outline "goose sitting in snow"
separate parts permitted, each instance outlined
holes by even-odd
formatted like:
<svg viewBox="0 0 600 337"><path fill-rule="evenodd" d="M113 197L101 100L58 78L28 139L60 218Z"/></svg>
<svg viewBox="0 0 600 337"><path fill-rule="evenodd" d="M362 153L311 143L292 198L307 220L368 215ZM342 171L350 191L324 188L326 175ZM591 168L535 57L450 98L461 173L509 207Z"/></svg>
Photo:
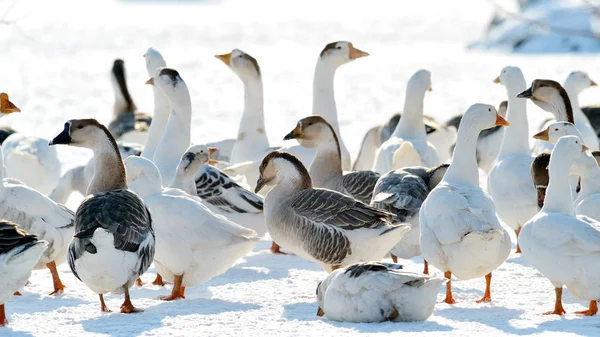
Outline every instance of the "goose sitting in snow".
<svg viewBox="0 0 600 337"><path fill-rule="evenodd" d="M384 142L388 140L394 131L401 117L401 113L395 113L384 125L378 125L370 129L365 135L361 143L361 147L357 157L353 165L353 170L370 170L373 166L376 151ZM440 162L446 162L450 159L453 148L453 144L456 140L457 126L438 123L433 117L424 115L423 122L427 136L427 140L437 149L440 157Z"/></svg>
<svg viewBox="0 0 600 337"><path fill-rule="evenodd" d="M317 315L337 321L355 322L360 323L389 321L400 322L423 321L430 317L433 312L439 288L446 280L442 278L429 276L419 273L402 270L402 266L394 264L388 264L372 262L354 264L334 271L318 284L316 292L319 309Z"/></svg>
<svg viewBox="0 0 600 337"><path fill-rule="evenodd" d="M39 261L47 246L47 242L42 240L38 240L35 235L31 235L23 230L16 224L6 220L1 220L0 225L0 327L8 325L8 321L5 312L5 303L13 294L17 290L24 285L31 274L33 268Z"/></svg>
<svg viewBox="0 0 600 337"><path fill-rule="evenodd" d="M127 187L126 172L114 138L105 126L94 119L81 119L67 121L63 131L52 140L51 145L63 144L91 149L94 153L95 165L94 176L88 188L87 196L77 209L75 220L75 235L70 244L68 258L70 267L74 275L93 291L99 294L102 312L110 311L104 303L103 294L108 292L124 294L125 299L121 307L121 313L132 313L141 311L131 304L129 288L150 266L154 257L155 239L150 211L141 198Z"/></svg>
<svg viewBox="0 0 600 337"><path fill-rule="evenodd" d="M411 230L394 246L390 252L393 261L396 262L398 257L406 259L421 255L421 251L419 243L420 235L420 231L419 212L422 204L432 189L435 188L442 179L449 165L443 164L433 168L419 167L408 167L388 172L379 179L374 187L373 196L370 205L377 208L385 210L396 215L397 220L410 224ZM424 273L428 275L428 262L424 260Z"/></svg>
<svg viewBox="0 0 600 337"><path fill-rule="evenodd" d="M243 227L212 212L197 199L180 190L168 188L162 189L159 169L148 159L140 157L129 157L124 162L126 167L128 184L131 189L140 195L152 213L153 225L156 235L156 249L154 260L157 272L163 277L174 284L171 295L161 297L162 300L172 300L184 298L185 288L201 284L229 269L238 259L246 255L260 239L254 231Z"/></svg>
<svg viewBox="0 0 600 337"><path fill-rule="evenodd" d="M297 124L296 128L286 135L284 140L295 139L304 147L309 148L316 148L316 155L308 171L315 187L328 189L342 193L355 199L367 204L371 201L374 187L380 174L368 170L360 171L348 171L344 172L342 169L340 145L334 129L323 117L317 115L301 119Z"/></svg>
<svg viewBox="0 0 600 337"><path fill-rule="evenodd" d="M338 192L325 189L313 188L309 173L297 158L286 152L274 151L265 157L260 167L260 176L256 189L256 193L265 185L275 185L265 200L265 214L268 231L274 241L302 258L315 262L328 272L358 262L380 260L411 228L407 225L395 225L391 224L392 214L369 206Z"/></svg>
<svg viewBox="0 0 600 337"><path fill-rule="evenodd" d="M579 94L584 90L590 87L597 86L597 84L591 79L587 73L580 71L573 71L567 77L563 85L564 88L568 94L571 103L575 125L581 133L583 137L583 141L588 148L593 151L600 148L598 136L586 115L583 113L579 104Z"/></svg>
<svg viewBox="0 0 600 337"><path fill-rule="evenodd" d="M113 112L113 118L108 127L109 130L116 140L141 144L145 143L152 120L152 116L144 112L138 111L136 106L129 92L126 81L126 77L124 63L123 59L115 59L111 71L111 81L115 96L115 100Z"/></svg>
<svg viewBox="0 0 600 337"><path fill-rule="evenodd" d="M424 259L443 272L448 280L445 302L449 304L455 303L452 293L450 278L453 273L460 279L472 279L486 275L486 289L483 297L479 302L491 302L491 285L492 271L502 264L510 253L511 243L509 234L501 225L496 215L493 201L480 187L475 155L478 134L483 130L498 125L509 125L498 113L493 106L484 104L474 104L465 112L458 132L456 148L451 163L442 180L429 194L421 207L419 217L421 229L420 244Z"/></svg>
<svg viewBox="0 0 600 337"><path fill-rule="evenodd" d="M503 69L495 82L499 82L506 87L509 103L506 117L511 127L504 131L501 146L495 162L488 175L488 191L494 202L497 214L502 222L516 232L517 240L522 225L537 213L537 201L536 188L531 182L530 168L533 160L529 146L529 129L526 106L527 101L516 96L526 88L525 79L521 70L517 67L508 66ZM517 241L517 253L521 252Z"/></svg>
<svg viewBox="0 0 600 337"><path fill-rule="evenodd" d="M600 269L598 265L600 253L600 222L585 216L576 216L570 194L569 175L572 163L588 149L577 136L564 136L559 139L553 149L549 166L550 180L544 204L541 211L523 226L520 235L520 242L524 257L529 263L551 281L555 289L555 303L554 310L546 314L563 315L565 311L562 306L562 286L566 286L571 294L580 299L590 301L589 309L576 313L588 316L597 314L597 302L600 298Z"/></svg>
<svg viewBox="0 0 600 337"><path fill-rule="evenodd" d="M423 103L425 92L431 90L431 75L429 71L425 70L419 70L409 79L406 90L404 113L403 117L399 122L390 138L381 145L376 153L373 167L373 171L384 174L393 169L401 168L407 166L425 166L430 167L440 164L438 152L428 141L425 130L422 126L423 114ZM421 162L410 163L404 159L407 157L417 153ZM396 161L401 165L392 165Z"/></svg>
<svg viewBox="0 0 600 337"><path fill-rule="evenodd" d="M59 180L58 184L49 195L49 198L58 203L65 204L72 193L77 192L84 196L86 196L88 186L92 179L94 174L94 159L92 156L85 165L80 165L66 171ZM136 156L140 156L143 148L141 144L117 142L119 152L122 158L126 158L131 155Z"/></svg>
<svg viewBox="0 0 600 337"><path fill-rule="evenodd" d="M491 171L492 166L495 161L498 154L504 133L504 128L501 126L495 126L488 129L482 130L478 137L476 152L477 166L487 174ZM463 116L461 114L450 119L446 124L454 127L458 130ZM501 117L506 118L506 115L508 107L508 101L502 101L499 106L497 111ZM450 153L454 152L455 143L450 146ZM493 81L499 84L499 79Z"/></svg>

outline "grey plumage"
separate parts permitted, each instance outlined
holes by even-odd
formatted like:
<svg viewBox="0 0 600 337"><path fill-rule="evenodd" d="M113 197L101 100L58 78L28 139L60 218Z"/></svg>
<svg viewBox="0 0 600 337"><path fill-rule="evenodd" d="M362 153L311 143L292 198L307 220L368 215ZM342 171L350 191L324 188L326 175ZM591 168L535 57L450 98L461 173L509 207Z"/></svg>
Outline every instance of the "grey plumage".
<svg viewBox="0 0 600 337"><path fill-rule="evenodd" d="M143 112L128 112L126 113L122 113L116 116L109 124L108 129L113 136L117 139L121 137L126 133L133 131L142 132L147 132L149 129L152 120L151 116Z"/></svg>
<svg viewBox="0 0 600 337"><path fill-rule="evenodd" d="M136 194L129 190L122 189L98 193L87 197L78 208L75 216L75 235L70 245L68 258L71 269L75 276L79 278L75 266L75 261L85 253L96 254L96 248L91 241L96 229L103 229L114 236L114 247L119 250L136 253L141 261L139 270L137 272L138 276L143 274L149 268L154 256L154 245L140 246L151 235L154 239L154 231L152 227L152 221L150 212L141 198Z"/></svg>
<svg viewBox="0 0 600 337"><path fill-rule="evenodd" d="M343 187L347 191L349 195L358 200L364 203L368 204L372 197L374 188L377 182L381 175L379 173L365 170L366 171L356 171L348 173L343 175L342 180Z"/></svg>
<svg viewBox="0 0 600 337"><path fill-rule="evenodd" d="M363 263L358 263L351 265L346 268L345 274L349 274L349 278L355 278L360 276L367 272L388 272L392 270L398 270L403 269L403 265L393 263L373 262L365 262Z"/></svg>
<svg viewBox="0 0 600 337"><path fill-rule="evenodd" d="M220 170L210 165L203 165L197 174L195 180L197 193L200 198L226 212L245 213L261 213L263 210L264 199L260 196L244 188L238 184L232 179ZM225 194L235 194L236 199L244 202L243 208L230 202L225 198Z"/></svg>
<svg viewBox="0 0 600 337"><path fill-rule="evenodd" d="M15 249L20 249L20 251L24 251L33 246L38 242L37 236L28 233L20 229L18 225L10 221L2 220L0 223L0 254L5 254Z"/></svg>
<svg viewBox="0 0 600 337"><path fill-rule="evenodd" d="M600 106L598 105L593 105L589 106L583 107L581 109L588 119L590 123L596 132L597 136L600 137Z"/></svg>

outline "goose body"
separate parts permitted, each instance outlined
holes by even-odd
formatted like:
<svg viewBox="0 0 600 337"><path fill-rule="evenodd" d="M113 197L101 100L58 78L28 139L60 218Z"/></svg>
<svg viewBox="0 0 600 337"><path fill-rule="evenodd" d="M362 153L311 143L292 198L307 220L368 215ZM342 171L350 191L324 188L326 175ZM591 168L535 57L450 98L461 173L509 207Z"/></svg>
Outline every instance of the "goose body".
<svg viewBox="0 0 600 337"><path fill-rule="evenodd" d="M269 233L275 242L303 258L315 262L328 272L358 262L380 260L411 228L406 225L394 225L390 222L392 214L376 209L335 191L313 188L308 172L297 158L285 152L273 151L265 158L260 168L261 175L257 187L257 191L265 184L275 185L265 200L265 215Z"/></svg>
<svg viewBox="0 0 600 337"><path fill-rule="evenodd" d="M403 165L403 158L394 157L397 150L401 149L403 142L409 142L414 149L419 155L421 159L420 166L434 166L439 164L439 156L437 151L427 140L425 129L422 127L423 113L423 100L426 91L431 90L431 76L429 71L425 70L419 70L410 78L407 85L404 112L403 118L399 122L390 138L381 145L377 151L373 167L373 171L382 174L386 173L394 168L401 168ZM393 167L393 160L399 162L399 166ZM416 163L410 163L411 166Z"/></svg>
<svg viewBox="0 0 600 337"><path fill-rule="evenodd" d="M330 320L361 323L390 321L399 322L422 321L430 317L434 309L440 285L447 281L441 278L414 272L404 271L400 265L371 262L354 264L334 271L321 281L317 287L318 316L324 315Z"/></svg>
<svg viewBox="0 0 600 337"><path fill-rule="evenodd" d="M47 242L42 240L38 240L36 236L28 233L20 229L18 225L9 221L3 220L0 223L0 327L5 326L8 322L6 318L4 306L6 301L19 289L24 286L31 274L32 270L43 254L47 246Z"/></svg>
<svg viewBox="0 0 600 337"><path fill-rule="evenodd" d="M598 162L600 158L600 151L596 150L588 154L582 154L580 158L574 163L574 170L581 178L581 189L574 202L575 212L577 215L581 215L589 217L597 221L600 221L600 168Z"/></svg>
<svg viewBox="0 0 600 337"><path fill-rule="evenodd" d="M150 211L140 196L127 187L126 172L115 141L109 130L94 119L82 120L71 120L66 123L63 131L52 140L51 145L64 144L92 149L94 153L95 167L94 176L87 190L87 196L77 209L75 216L75 235L69 246L68 258L70 267L74 275L93 291L99 294L102 311L109 311L103 300L103 293L124 293L125 299L121 309L121 313L131 313L140 311L131 302L129 295L129 288L149 267L153 260L155 247L155 238Z"/></svg>
<svg viewBox="0 0 600 337"><path fill-rule="evenodd" d="M497 125L509 124L498 114L493 106L482 104L474 104L465 112L458 133L457 142L452 161L442 180L429 194L421 206L419 217L421 229L420 244L424 259L445 273L446 277L450 278L452 273L460 279L470 279L486 275L486 291L481 301L491 301L491 272L504 262L510 251L510 238L507 231L501 226L495 213L495 207L491 197L480 188L478 170L475 154L477 136L481 130ZM448 282L445 302L454 303L450 283Z"/></svg>

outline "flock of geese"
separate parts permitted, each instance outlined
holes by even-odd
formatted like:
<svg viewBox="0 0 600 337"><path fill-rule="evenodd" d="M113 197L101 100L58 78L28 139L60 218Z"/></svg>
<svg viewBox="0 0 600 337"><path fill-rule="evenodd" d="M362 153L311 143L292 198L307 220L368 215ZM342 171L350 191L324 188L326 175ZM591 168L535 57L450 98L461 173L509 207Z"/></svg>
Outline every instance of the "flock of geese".
<svg viewBox="0 0 600 337"><path fill-rule="evenodd" d="M367 131L354 164L341 137L334 93L334 78L337 67L368 55L344 40L327 44L319 55L314 76L313 114L299 120L281 144L270 144L264 128L262 72L255 58L238 49L216 56L242 80L244 87L244 108L237 137L206 144L191 144L191 100L187 85L177 70L170 68L158 51L150 47L144 56L154 96L154 110L151 115L138 110L128 90L123 60L115 60L111 72L115 98L113 119L107 127L94 119L73 119L50 141L5 128L1 130L0 237L0 326L7 323L3 304L27 283L33 269L49 268L53 282L51 295L66 291L56 267L67 261L74 275L99 297L102 312L110 311L103 299L105 293L124 294L121 313L138 313L128 293L153 262L157 272L153 285L173 284L170 293L160 298L167 301L185 298L185 288L197 286L226 271L269 232L272 253L286 254L281 248L321 266L329 275L317 285L318 315L340 321L365 322L426 320L432 314L441 284L446 284L445 303L454 304L451 276L461 280L485 277L486 289L481 302L491 301L492 272L508 258L512 245L508 227L518 236L517 252L551 281L555 289L555 307L549 314L565 314L561 301L563 285L576 297L590 302L589 309L578 313L591 316L598 312L596 301L600 298L600 176L599 157L600 112L598 107L579 107L577 96L583 89L596 85L584 72L572 72L562 85L552 80L536 79L528 86L519 67L505 67L494 81L506 87L507 100L498 106L475 103L462 115L441 123L423 113L425 94L432 89L431 72L419 69L407 82L404 109L384 123ZM94 157L84 165L70 169L61 176L55 144L92 149ZM552 115L532 138L529 134L527 99ZM424 260L423 272L405 270L397 261L419 256ZM86 196L74 213L63 205L73 191ZM21 111L2 92L0 111L2 116ZM479 168L488 175L486 192L480 187ZM429 275L429 264L444 273L444 277ZM379 262L389 253L395 263Z"/></svg>

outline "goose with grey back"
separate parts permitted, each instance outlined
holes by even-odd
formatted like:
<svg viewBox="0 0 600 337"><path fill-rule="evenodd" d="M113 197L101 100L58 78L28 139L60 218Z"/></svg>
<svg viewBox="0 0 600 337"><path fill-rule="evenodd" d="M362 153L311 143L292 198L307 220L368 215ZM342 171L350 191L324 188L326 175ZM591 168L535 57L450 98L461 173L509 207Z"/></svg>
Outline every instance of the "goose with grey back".
<svg viewBox="0 0 600 337"><path fill-rule="evenodd" d="M26 283L31 274L33 268L38 262L47 247L47 242L42 240L38 240L37 236L30 234L23 230L15 223L5 220L0 220L0 327L6 326L8 323L5 312L5 302L20 288Z"/></svg>
<svg viewBox="0 0 600 337"><path fill-rule="evenodd" d="M583 141L592 151L599 150L599 142L598 137L588 118L586 116L582 111L579 102L579 94L586 89L598 85L591 79L588 74L582 71L573 71L568 75L563 84L564 88L568 94L571 103L575 125L581 133L583 137Z"/></svg>
<svg viewBox="0 0 600 337"><path fill-rule="evenodd" d="M444 273L447 279L445 303L455 304L450 282L452 274L461 279L470 279L485 276L486 282L486 290L479 302L491 302L491 287L492 271L501 265L509 255L511 247L510 236L500 223L496 214L494 203L489 195L480 188L478 169L475 155L478 135L482 130L498 125L508 126L508 122L501 117L493 106L479 103L472 105L464 114L458 133L456 148L451 162L442 180L429 194L421 206L419 216L421 230L420 245L424 259Z"/></svg>
<svg viewBox="0 0 600 337"><path fill-rule="evenodd" d="M421 255L421 251L419 242L420 232L419 212L422 204L432 189L436 187L443 177L450 164L443 164L438 166L430 168L424 167L407 167L389 172L378 179L373 191L373 197L370 203L371 206L388 211L396 216L396 221L398 221L410 224L411 230L391 249L390 254L395 263L398 257L406 259ZM428 263L425 259L424 264L424 273L429 274Z"/></svg>
<svg viewBox="0 0 600 337"><path fill-rule="evenodd" d="M159 169L147 158L131 156L124 160L129 187L141 196L152 213L153 225L156 235L156 249L154 260L157 273L174 284L169 296L160 296L161 300L168 301L185 298L185 288L199 285L226 271L240 258L246 255L260 239L256 232L232 222L208 209L197 197L190 196L182 190L162 187Z"/></svg>
<svg viewBox="0 0 600 337"><path fill-rule="evenodd" d="M422 127L423 113L423 104L425 93L431 90L431 72L421 69L412 75L408 81L406 89L405 106L403 110L404 116L398 123L393 133L388 140L383 143L377 150L373 167L373 171L384 174L393 169L400 168L404 166L410 166L409 162L403 161L403 157L415 153L420 157L420 165L429 167L439 165L440 163L438 151L428 142L425 129ZM399 164L395 165L396 160Z"/></svg>
<svg viewBox="0 0 600 337"><path fill-rule="evenodd" d="M433 312L440 286L447 281L443 278L425 275L420 273L403 270L402 265L373 262L367 262L354 264L334 271L318 284L316 292L318 308L317 316L324 316L335 321L358 322L380 322L387 321L400 322L423 321L430 317Z"/></svg>
<svg viewBox="0 0 600 337"><path fill-rule="evenodd" d="M515 231L517 242L516 254L521 252L518 242L518 237L521 227L533 216L537 213L537 204L536 187L531 183L530 169L533 159L529 146L529 128L526 105L527 101L516 96L525 89L527 85L521 69L513 66L507 66L502 69L499 76L493 81L500 83L505 86L509 101L506 119L511 126L504 131L501 145L496 159L488 175L487 189L494 202L497 214L502 222Z"/></svg>
<svg viewBox="0 0 600 337"><path fill-rule="evenodd" d="M111 82L115 96L115 101L113 111L113 118L109 124L108 129L115 138L117 140L142 144L146 142L149 128L152 122L152 116L144 112L139 111L131 96L127 86L124 62L122 59L115 59L111 71Z"/></svg>
<svg viewBox="0 0 600 337"><path fill-rule="evenodd" d="M121 308L121 313L132 313L141 311L133 306L129 294L129 289L136 279L148 269L154 257L155 238L150 211L138 194L128 188L125 168L115 140L106 127L94 119L67 120L62 131L51 141L50 145L61 144L91 149L94 153L95 171L87 191L87 196L77 209L75 216L75 235L69 246L68 258L70 267L74 275L99 296L102 312L110 311L104 303L103 294L110 292L115 293L124 293L125 298Z"/></svg>
<svg viewBox="0 0 600 337"><path fill-rule="evenodd" d="M257 183L256 192L266 185L274 186L265 199L264 209L269 234L278 244L303 258L317 263L327 272L358 262L371 261L379 261L409 230L411 226L391 224L393 214L372 207L341 193L327 189L313 188L309 173L297 158L286 152L274 151L265 157L260 167L260 177Z"/></svg>
<svg viewBox="0 0 600 337"><path fill-rule="evenodd" d="M294 129L284 137L284 140L296 139L301 146L308 148L316 148L316 154L308 171L314 186L318 188L324 188L339 192L367 204L371 201L374 186L381 174L371 171L343 171L342 168L340 147L338 138L332 126L321 116L316 115L304 118L299 121Z"/></svg>

